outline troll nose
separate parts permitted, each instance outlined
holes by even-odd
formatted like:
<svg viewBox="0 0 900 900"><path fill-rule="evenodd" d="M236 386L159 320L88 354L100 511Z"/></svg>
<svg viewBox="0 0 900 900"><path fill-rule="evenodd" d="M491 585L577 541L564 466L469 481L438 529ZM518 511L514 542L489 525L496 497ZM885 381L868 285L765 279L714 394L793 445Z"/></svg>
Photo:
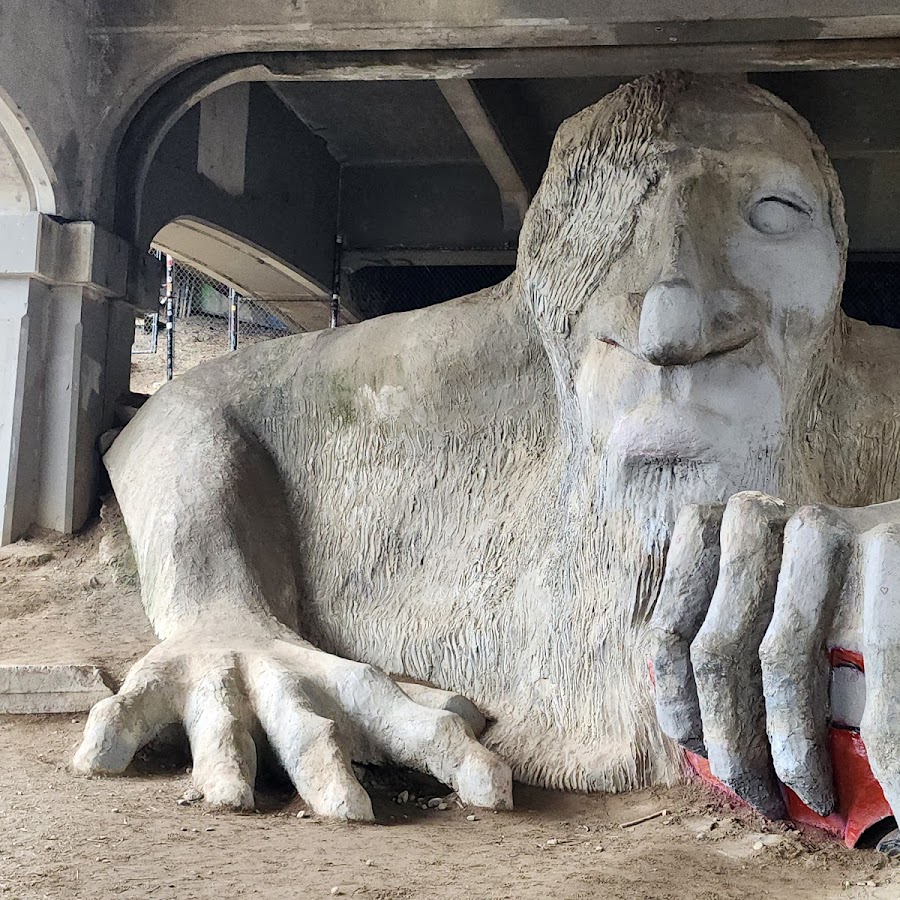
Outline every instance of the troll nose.
<svg viewBox="0 0 900 900"><path fill-rule="evenodd" d="M645 295L640 318L638 341L640 355L648 361L659 366L687 365L698 361L710 353L705 337L703 299L694 286L683 278L657 282Z"/></svg>
<svg viewBox="0 0 900 900"><path fill-rule="evenodd" d="M687 279L675 278L657 282L645 295L642 306L638 335L638 351L640 356L656 366L691 365L710 355L738 348L752 339L757 329L754 304L745 291L733 289L720 289L706 293L699 290Z"/></svg>

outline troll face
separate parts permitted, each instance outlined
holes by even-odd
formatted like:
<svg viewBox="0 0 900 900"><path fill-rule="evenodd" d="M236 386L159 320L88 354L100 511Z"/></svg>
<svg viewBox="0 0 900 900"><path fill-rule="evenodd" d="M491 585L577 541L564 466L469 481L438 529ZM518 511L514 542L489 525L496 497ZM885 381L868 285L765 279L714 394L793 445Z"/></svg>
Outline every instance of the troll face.
<svg viewBox="0 0 900 900"><path fill-rule="evenodd" d="M776 98L750 84L662 73L633 82L566 122L558 133L544 182L525 223L520 247L519 284L542 329L562 394L573 400L572 425L622 470L661 466L691 470L719 496L747 486L776 491L781 476L788 426L841 335L839 303L846 244L842 199L834 171L807 124Z"/></svg>

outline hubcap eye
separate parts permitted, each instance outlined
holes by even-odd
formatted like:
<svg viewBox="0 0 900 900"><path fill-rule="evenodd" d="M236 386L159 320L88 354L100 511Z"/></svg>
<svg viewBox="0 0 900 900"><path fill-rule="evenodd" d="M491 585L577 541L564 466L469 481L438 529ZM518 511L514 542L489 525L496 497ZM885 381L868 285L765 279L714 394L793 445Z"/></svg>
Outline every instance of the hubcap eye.
<svg viewBox="0 0 900 900"><path fill-rule="evenodd" d="M766 197L754 204L750 210L748 218L752 227L759 232L768 235L784 235L799 229L809 220L809 214L797 204L782 198L774 197Z"/></svg>

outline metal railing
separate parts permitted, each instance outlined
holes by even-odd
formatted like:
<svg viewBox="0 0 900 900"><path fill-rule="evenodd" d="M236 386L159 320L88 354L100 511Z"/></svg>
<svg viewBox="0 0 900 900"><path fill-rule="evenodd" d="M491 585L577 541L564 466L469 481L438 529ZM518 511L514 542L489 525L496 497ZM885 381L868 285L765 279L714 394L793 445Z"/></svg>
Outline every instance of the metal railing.
<svg viewBox="0 0 900 900"><path fill-rule="evenodd" d="M171 257L166 258L166 279L160 290L160 310L136 316L134 342L132 348L132 390L141 393L152 393L165 381L182 374L205 360L231 352L242 346L287 335L298 330L271 304L238 294L235 290L204 273ZM159 341L159 333L165 330L165 342Z"/></svg>
<svg viewBox="0 0 900 900"><path fill-rule="evenodd" d="M158 251L150 251L166 261L166 281L161 285L159 309L137 317L132 356L132 391L152 394L160 385L205 360L231 352L246 344L283 336L301 329L276 305L245 296L203 272ZM339 324L344 297L361 319L415 309L473 292L504 279L512 269L506 265L372 265L349 273L341 284L336 261L330 311L331 328ZM165 331L165 341L159 340L160 332Z"/></svg>

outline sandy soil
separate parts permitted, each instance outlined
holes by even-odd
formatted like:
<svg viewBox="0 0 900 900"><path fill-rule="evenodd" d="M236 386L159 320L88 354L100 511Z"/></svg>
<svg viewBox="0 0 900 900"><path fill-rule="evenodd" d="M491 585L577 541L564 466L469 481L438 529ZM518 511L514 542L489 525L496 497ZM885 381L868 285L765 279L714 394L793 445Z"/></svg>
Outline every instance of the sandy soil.
<svg viewBox="0 0 900 900"><path fill-rule="evenodd" d="M608 900L736 900L767 897L776 900L881 900L900 897L900 866L871 851L848 851L818 834L796 832L727 806L695 786L618 796L583 796L517 788L515 812L498 814L455 807L444 811L393 802L403 787L426 796L437 793L404 773L369 773L379 825L351 826L295 815L304 807L283 782L269 777L259 792L260 813L243 816L213 813L176 802L189 785L188 760L174 752L145 752L123 778L85 780L66 770L84 725L85 715L0 718L0 898L203 900L255 896L273 898L352 896L374 900L597 898ZM91 662L101 664L117 679L155 641L144 619L134 578L117 549L121 537L114 517L69 540L44 534L0 552L0 659L4 662ZM624 830L619 824L663 808L670 814Z"/></svg>
<svg viewBox="0 0 900 900"><path fill-rule="evenodd" d="M227 319L199 315L176 320L174 356L174 373L176 377L204 361L229 352L229 344ZM131 363L131 390L136 393L152 394L165 382L166 350L165 322L161 322L156 353L133 353ZM252 326L241 331L239 347L262 341L280 337L283 333ZM136 329L135 346L141 350L149 350L149 336Z"/></svg>

